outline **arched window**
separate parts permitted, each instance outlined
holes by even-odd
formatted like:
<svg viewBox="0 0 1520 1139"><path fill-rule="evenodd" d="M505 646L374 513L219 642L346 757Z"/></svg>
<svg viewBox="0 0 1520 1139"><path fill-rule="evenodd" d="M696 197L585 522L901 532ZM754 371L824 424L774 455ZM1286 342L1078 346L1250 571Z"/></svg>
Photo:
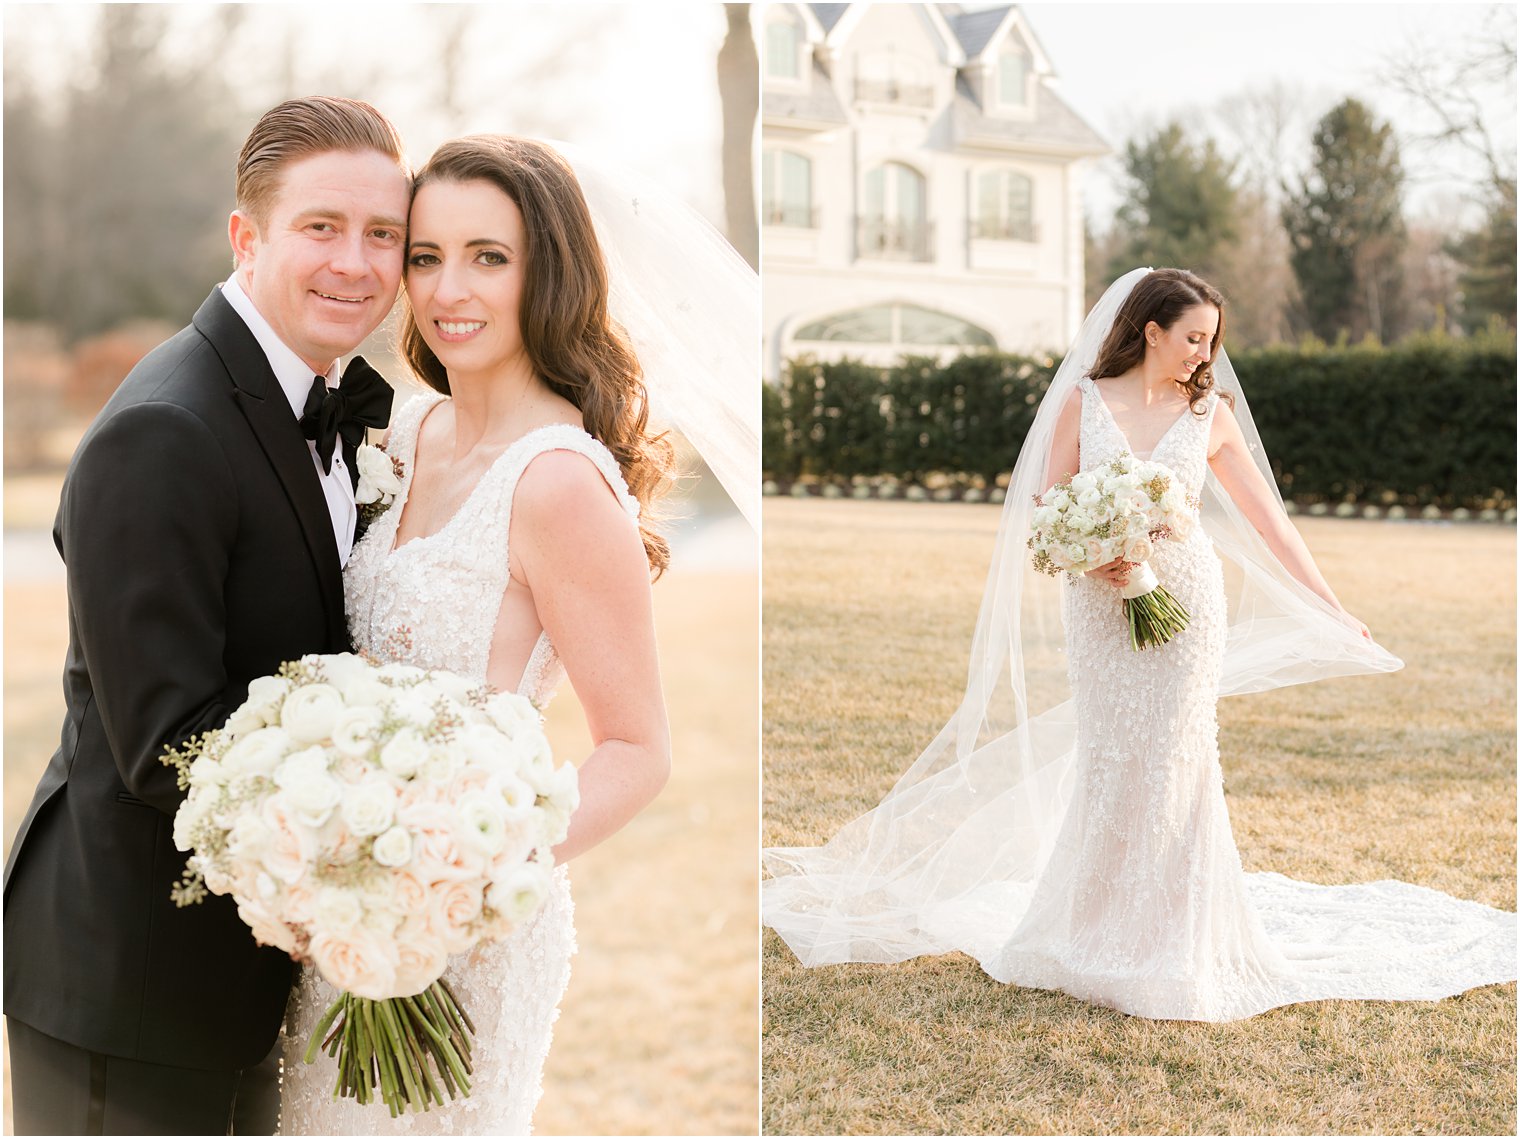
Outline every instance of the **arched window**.
<svg viewBox="0 0 1520 1139"><path fill-rule="evenodd" d="M998 102L1003 106L1024 107L1028 101L1028 77L1030 69L1030 59L1023 46L1014 36L1010 35L999 53L997 80Z"/></svg>
<svg viewBox="0 0 1520 1139"><path fill-rule="evenodd" d="M972 237L1031 242L1036 240L1033 209L1033 184L1029 177L1010 169L987 170L976 175L972 214Z"/></svg>
<svg viewBox="0 0 1520 1139"><path fill-rule="evenodd" d="M926 181L917 171L901 163L887 162L867 172L863 181L858 245L861 256L930 260L930 235L927 220L927 202Z"/></svg>
<svg viewBox="0 0 1520 1139"><path fill-rule="evenodd" d="M800 79L800 62L801 30L797 25L792 14L779 5L774 5L767 13L765 37L765 74L769 78Z"/></svg>
<svg viewBox="0 0 1520 1139"><path fill-rule="evenodd" d="M911 351L929 348L995 348L995 338L985 330L953 315L912 304L899 303L868 306L831 315L803 326L792 338L797 343L838 343L878 345Z"/></svg>
<svg viewBox="0 0 1520 1139"><path fill-rule="evenodd" d="M812 206L811 183L811 162L807 157L790 151L769 148L762 156L762 219L764 224L811 228L816 225Z"/></svg>

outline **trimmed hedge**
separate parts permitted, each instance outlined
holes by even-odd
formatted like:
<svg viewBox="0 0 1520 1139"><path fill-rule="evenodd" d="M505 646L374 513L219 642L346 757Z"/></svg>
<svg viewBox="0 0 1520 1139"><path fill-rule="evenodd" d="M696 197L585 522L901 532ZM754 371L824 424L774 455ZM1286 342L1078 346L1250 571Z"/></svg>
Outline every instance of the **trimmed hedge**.
<svg viewBox="0 0 1520 1139"><path fill-rule="evenodd" d="M1511 506L1515 500L1516 425L1515 410L1516 352L1514 340L1483 337L1467 342L1431 337L1384 347L1277 347L1246 351L1233 358L1283 493L1301 503L1342 502L1476 508ZM779 386L765 385L764 464L767 477L787 484L801 478L828 482L887 477L920 484L935 480L990 487L1011 468L1058 360L983 352L942 363L911 356L886 369L850 360L826 363L804 358L789 362Z"/></svg>

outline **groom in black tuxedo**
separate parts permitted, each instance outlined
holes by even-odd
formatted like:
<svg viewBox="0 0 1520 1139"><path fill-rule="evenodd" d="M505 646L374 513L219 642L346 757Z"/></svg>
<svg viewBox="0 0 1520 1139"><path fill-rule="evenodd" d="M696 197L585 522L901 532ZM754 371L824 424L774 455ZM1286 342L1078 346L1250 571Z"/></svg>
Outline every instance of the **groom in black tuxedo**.
<svg viewBox="0 0 1520 1139"><path fill-rule="evenodd" d="M237 167L237 203L228 228L238 268L198 309L191 324L139 362L84 436L66 478L53 536L67 567L70 630L61 743L41 778L4 870L4 993L16 1134L229 1133L234 1118L272 1124L278 1100L272 1081L244 1076L271 1055L292 980L292 963L281 951L259 947L227 896L177 909L169 895L186 862L172 842L172 818L183 797L163 750L223 723L255 678L302 654L348 649L341 571L355 536L353 447L364 426L384 425L391 391L361 360L350 362L337 389L337 362L384 320L396 297L404 260L409 177L397 132L372 106L350 100L315 97L288 101L264 115L246 141Z"/></svg>

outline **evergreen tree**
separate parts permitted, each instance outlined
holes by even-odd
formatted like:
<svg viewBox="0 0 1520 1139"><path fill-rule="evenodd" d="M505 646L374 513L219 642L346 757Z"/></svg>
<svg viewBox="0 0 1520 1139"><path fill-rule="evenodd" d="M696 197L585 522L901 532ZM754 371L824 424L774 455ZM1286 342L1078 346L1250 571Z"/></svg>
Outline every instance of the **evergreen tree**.
<svg viewBox="0 0 1520 1139"><path fill-rule="evenodd" d="M1138 265L1185 268L1211 280L1217 279L1228 248L1238 239L1237 193L1232 181L1233 165L1220 154L1211 138L1198 147L1187 141L1182 127L1173 122L1148 139L1131 141L1126 148L1125 169L1130 183L1115 219L1123 240L1119 254L1110 264L1109 280Z"/></svg>
<svg viewBox="0 0 1520 1139"><path fill-rule="evenodd" d="M1282 218L1292 243L1290 260L1299 288L1298 322L1301 328L1331 342L1343 334L1355 342L1370 334L1387 342L1402 333L1399 262L1407 237L1400 203L1403 177L1397 141L1390 125L1376 123L1368 107L1349 97L1319 120L1312 139L1313 156L1309 172L1284 203Z"/></svg>
<svg viewBox="0 0 1520 1139"><path fill-rule="evenodd" d="M1463 266L1458 282L1462 297L1461 323L1471 333L1485 327L1491 319L1497 318L1511 330L1515 330L1517 301L1516 284L1517 270L1516 185L1513 179L1499 182L1483 225L1452 244L1449 251Z"/></svg>

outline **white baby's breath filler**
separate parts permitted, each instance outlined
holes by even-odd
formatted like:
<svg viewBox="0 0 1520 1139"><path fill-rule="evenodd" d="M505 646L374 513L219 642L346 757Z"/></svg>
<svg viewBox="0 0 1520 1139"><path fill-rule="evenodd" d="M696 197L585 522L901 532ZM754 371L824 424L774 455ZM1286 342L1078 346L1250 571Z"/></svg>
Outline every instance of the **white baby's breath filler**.
<svg viewBox="0 0 1520 1139"><path fill-rule="evenodd" d="M1131 568L1130 580L1120 591L1134 651L1164 644L1188 626L1190 614L1158 580L1149 562L1159 541L1186 538L1196 523L1196 502L1191 500L1174 475L1166 466L1121 453L1104 466L1075 474L1036 498L1029 541L1035 570L1052 576L1065 571L1071 579L1121 558Z"/></svg>
<svg viewBox="0 0 1520 1139"><path fill-rule="evenodd" d="M318 969L341 994L315 1027L305 1058L312 1063L319 1047L337 1059L340 1076L334 1093L368 1103L378 1095L394 1116L470 1092L472 1022L443 977L448 957L508 934L535 913L547 895L554 866L550 849L564 839L579 797L574 767L554 765L538 711L526 697L487 689L455 675L343 654L305 657L251 683L247 699L220 729L192 739L164 756L188 794L174 818L174 842L191 856L172 896L179 906L200 902L208 892L231 895L256 939Z"/></svg>

